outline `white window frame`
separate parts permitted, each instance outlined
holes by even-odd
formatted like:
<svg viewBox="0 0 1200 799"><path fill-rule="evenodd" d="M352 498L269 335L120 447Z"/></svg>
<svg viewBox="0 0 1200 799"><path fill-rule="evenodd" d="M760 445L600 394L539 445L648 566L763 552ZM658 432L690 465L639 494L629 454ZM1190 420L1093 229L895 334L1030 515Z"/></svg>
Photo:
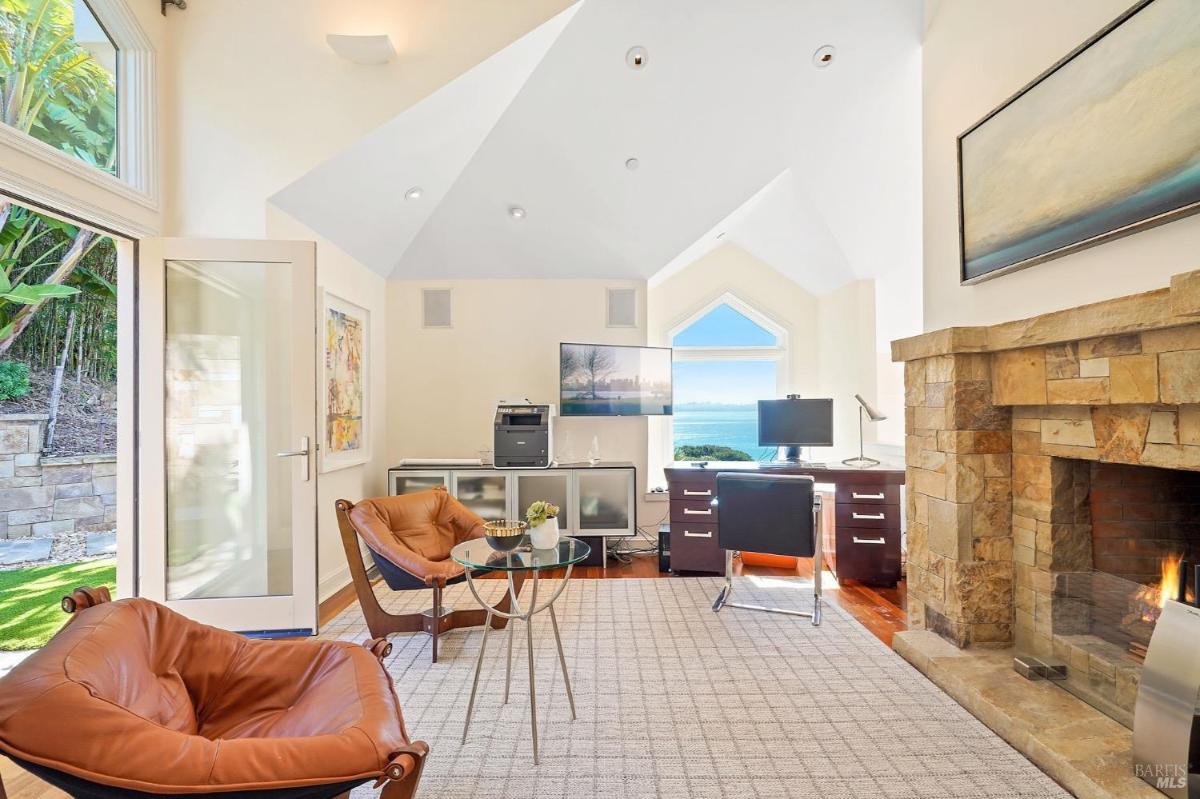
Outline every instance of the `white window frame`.
<svg viewBox="0 0 1200 799"><path fill-rule="evenodd" d="M125 0L87 0L90 8L117 48L117 97L118 175L111 175L8 125L0 124L0 145L22 153L86 183L155 212L160 209L160 196L156 115L156 51ZM17 172L0 165L0 179L14 192L37 202L131 235L145 235L155 232L132 220L114 213L107 203L90 201L71 195L60 187Z"/></svg>
<svg viewBox="0 0 1200 799"><path fill-rule="evenodd" d="M789 369L789 328L730 290L725 290L701 306L685 314L670 327L667 334L667 343L673 350L673 361L773 361L776 365L776 392L779 397L785 395L790 384ZM737 346L677 346L672 343L677 335L721 305L727 305L764 329L776 336L777 345ZM674 443L673 418L667 416L666 423L659 426L660 436L658 450L666 464L674 461Z"/></svg>

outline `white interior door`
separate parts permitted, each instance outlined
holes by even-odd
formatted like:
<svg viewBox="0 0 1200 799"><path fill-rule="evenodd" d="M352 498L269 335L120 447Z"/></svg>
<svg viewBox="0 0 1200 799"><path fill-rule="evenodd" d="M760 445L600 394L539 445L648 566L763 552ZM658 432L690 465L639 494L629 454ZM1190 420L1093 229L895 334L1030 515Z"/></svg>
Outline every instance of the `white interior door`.
<svg viewBox="0 0 1200 799"><path fill-rule="evenodd" d="M315 246L312 242L184 239L142 240L139 255L139 543L138 592L205 623L248 633L305 634L316 630L316 317Z"/></svg>

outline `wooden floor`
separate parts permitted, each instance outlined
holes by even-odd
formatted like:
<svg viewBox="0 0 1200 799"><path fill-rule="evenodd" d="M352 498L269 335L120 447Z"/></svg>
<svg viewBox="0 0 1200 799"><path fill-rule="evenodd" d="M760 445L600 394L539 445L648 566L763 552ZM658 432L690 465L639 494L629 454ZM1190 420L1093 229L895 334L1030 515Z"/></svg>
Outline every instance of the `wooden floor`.
<svg viewBox="0 0 1200 799"><path fill-rule="evenodd" d="M896 588L876 588L849 582L840 586L826 572L824 595L826 601L843 609L890 647L895 632L907 629L905 584L901 582ZM685 577L659 574L656 556L635 556L629 564L611 563L607 570L596 567L576 567L572 579L597 579L646 578L689 579ZM10 799L66 799L66 794L48 786L15 766L6 758L0 756L0 776ZM797 570L789 570L758 566L734 567L744 575L802 576L811 577L812 571L811 560L801 560ZM320 615L321 625L333 618L354 601L353 591L348 587L322 604ZM562 576L550 572L549 577Z"/></svg>

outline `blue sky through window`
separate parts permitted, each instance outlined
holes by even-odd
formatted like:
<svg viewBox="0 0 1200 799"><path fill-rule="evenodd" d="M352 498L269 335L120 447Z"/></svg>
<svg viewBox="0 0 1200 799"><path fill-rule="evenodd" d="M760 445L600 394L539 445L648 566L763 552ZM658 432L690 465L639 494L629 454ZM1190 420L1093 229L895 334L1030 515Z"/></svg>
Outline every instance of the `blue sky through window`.
<svg viewBox="0 0 1200 799"><path fill-rule="evenodd" d="M779 342L775 335L727 304L723 303L717 306L674 336L672 345L677 347L706 346L775 346Z"/></svg>

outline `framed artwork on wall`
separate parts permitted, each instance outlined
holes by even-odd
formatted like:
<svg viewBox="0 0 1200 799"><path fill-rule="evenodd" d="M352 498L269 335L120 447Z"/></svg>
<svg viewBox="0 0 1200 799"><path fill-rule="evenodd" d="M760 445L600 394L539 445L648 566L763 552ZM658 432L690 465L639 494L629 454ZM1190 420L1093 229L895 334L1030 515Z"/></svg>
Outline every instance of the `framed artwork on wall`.
<svg viewBox="0 0 1200 799"><path fill-rule="evenodd" d="M974 283L1200 211L1200 79L1200 18L1194 0L1142 0L957 138L961 282Z"/></svg>
<svg viewBox="0 0 1200 799"><path fill-rule="evenodd" d="M366 463L370 456L369 448L370 436L368 409L369 385L370 312L359 306L325 291L321 318L323 345L321 384L324 399L321 417L321 471L326 472Z"/></svg>

